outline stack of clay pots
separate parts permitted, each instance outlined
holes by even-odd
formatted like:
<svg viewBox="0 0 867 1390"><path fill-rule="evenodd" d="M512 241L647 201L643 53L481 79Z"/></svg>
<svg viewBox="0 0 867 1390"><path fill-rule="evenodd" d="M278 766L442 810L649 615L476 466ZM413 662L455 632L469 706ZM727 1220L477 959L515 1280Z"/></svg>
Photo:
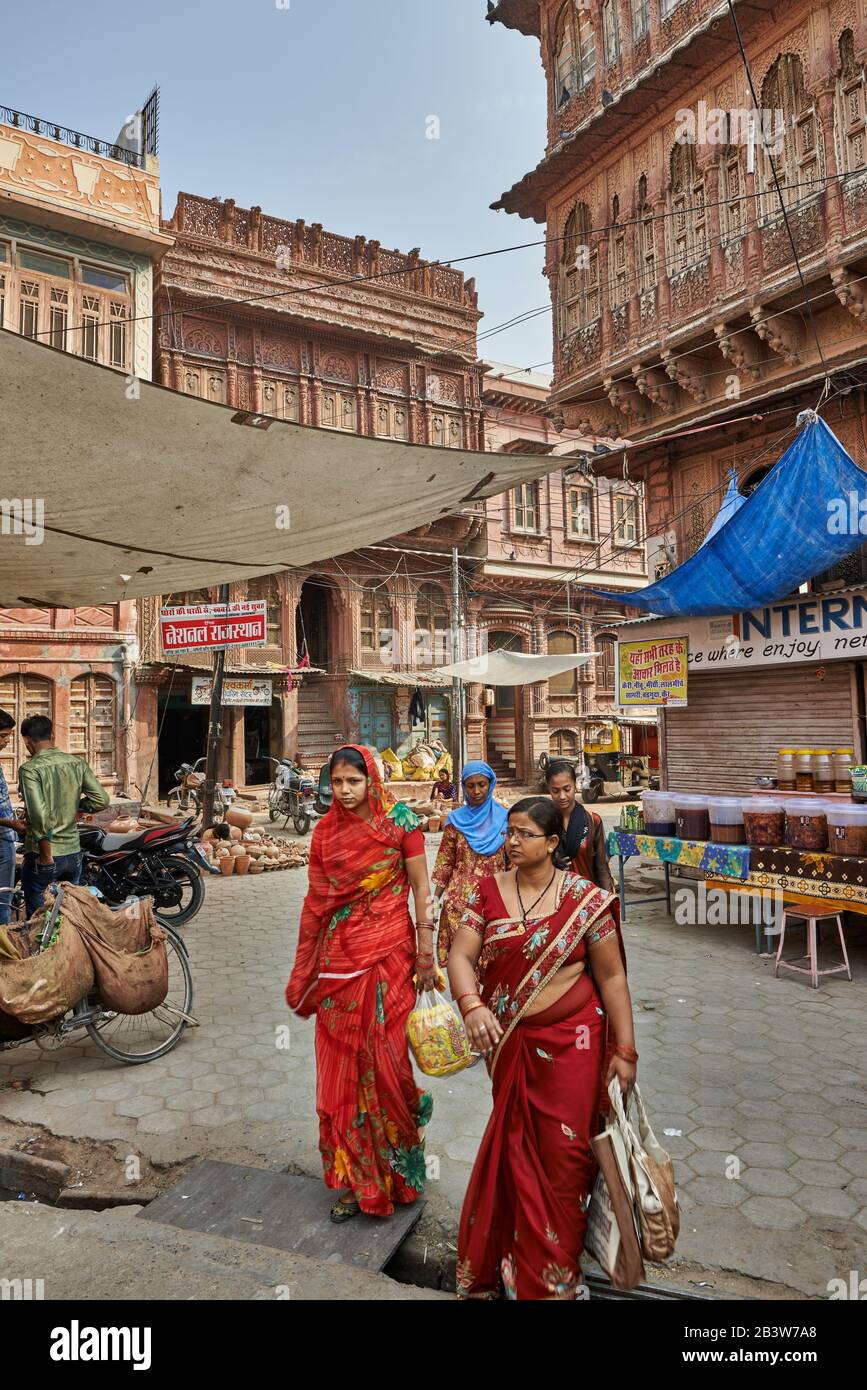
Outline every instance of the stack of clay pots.
<svg viewBox="0 0 867 1390"><path fill-rule="evenodd" d="M230 826L230 840L215 839L212 831L205 833L201 847L207 858L218 866L223 874L228 876L234 873L253 874L305 865L309 859L309 848L307 844L275 839L266 832Z"/></svg>

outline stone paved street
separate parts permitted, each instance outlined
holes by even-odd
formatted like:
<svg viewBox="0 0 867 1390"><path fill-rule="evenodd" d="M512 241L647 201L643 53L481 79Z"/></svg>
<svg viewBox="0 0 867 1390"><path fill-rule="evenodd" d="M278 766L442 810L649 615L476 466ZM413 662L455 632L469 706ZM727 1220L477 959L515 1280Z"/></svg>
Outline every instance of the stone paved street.
<svg viewBox="0 0 867 1390"><path fill-rule="evenodd" d="M643 1092L657 1135L674 1154L684 1214L679 1256L705 1266L743 1272L802 1293L825 1297L828 1280L867 1267L867 1061L863 1022L867 1001L867 950L862 926L849 932L854 982L832 977L813 993L799 977L773 979L772 961L754 956L752 927L679 927L652 906L631 910L626 929ZM46 1054L30 1046L0 1056L0 1116L40 1124L58 1135L115 1141L118 1156L140 1153L160 1165L200 1155L319 1171L312 1057L313 1024L292 1020L289 1052L277 1045L288 1016L282 999L307 872L302 869L250 879L208 880L206 907L186 930L195 983L194 1011L200 1023L170 1056L142 1068L123 1068L86 1045ZM430 1082L436 1098L427 1151L440 1160L440 1179L431 1195L440 1215L456 1217L489 1107L487 1076L481 1066L454 1078Z"/></svg>

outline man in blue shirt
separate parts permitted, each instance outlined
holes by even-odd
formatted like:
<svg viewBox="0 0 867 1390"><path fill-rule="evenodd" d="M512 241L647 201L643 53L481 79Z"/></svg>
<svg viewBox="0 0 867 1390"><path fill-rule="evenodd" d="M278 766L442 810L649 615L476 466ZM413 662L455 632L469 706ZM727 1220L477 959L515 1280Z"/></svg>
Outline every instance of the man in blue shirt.
<svg viewBox="0 0 867 1390"><path fill-rule="evenodd" d="M15 819L4 774L0 767L0 926L9 925L11 918L11 897L14 886L16 848L17 842L16 831L24 834L26 827L24 823ZM14 736L15 719L0 708L0 752L4 751Z"/></svg>

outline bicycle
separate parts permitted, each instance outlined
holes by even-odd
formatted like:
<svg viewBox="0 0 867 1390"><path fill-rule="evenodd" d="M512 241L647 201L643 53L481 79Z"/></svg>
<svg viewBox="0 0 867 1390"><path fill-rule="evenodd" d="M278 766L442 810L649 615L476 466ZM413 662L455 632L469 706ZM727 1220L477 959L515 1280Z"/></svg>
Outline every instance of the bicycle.
<svg viewBox="0 0 867 1390"><path fill-rule="evenodd" d="M57 1051L75 1034L83 1029L102 1051L115 1060L134 1066L161 1058L176 1046L187 1027L199 1026L192 1015L193 985L187 949L182 937L163 923L169 966L169 987L165 1000L151 1012L140 1015L125 1015L103 1008L96 988L60 1019L45 1024L31 1025L21 1024L9 1015L0 1014L0 1053L33 1041L44 1051ZM42 935L42 944L49 940L56 924L62 901L63 891L61 884Z"/></svg>

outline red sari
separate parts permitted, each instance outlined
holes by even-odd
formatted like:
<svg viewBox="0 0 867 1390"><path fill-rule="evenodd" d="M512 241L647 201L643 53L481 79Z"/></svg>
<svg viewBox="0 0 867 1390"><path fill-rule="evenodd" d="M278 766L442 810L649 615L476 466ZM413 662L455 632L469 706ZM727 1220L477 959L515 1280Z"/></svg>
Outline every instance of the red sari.
<svg viewBox="0 0 867 1390"><path fill-rule="evenodd" d="M369 749L358 748L367 765L372 819L367 822L335 803L314 830L311 848L308 891L302 911L295 962L285 994L289 1006L303 1018L316 1013L315 1043L320 1144L326 1185L334 1189L349 1188L366 1214L390 1216L396 1203L413 1203L425 1186L426 1167L421 1129L430 1119L433 1098L415 1085L405 1031L407 1018L415 1002L415 933L408 909L409 888L404 860L424 854L424 838L413 811L388 797Z"/></svg>
<svg viewBox="0 0 867 1390"><path fill-rule="evenodd" d="M589 945L619 930L616 913L618 900L585 880L565 874L557 907L551 915L524 923L509 916L494 878L482 881L475 906L465 913L462 925L485 937L479 964L483 1000L505 1030L488 1064L493 1084L493 1109L472 1173L462 1211L459 1239L458 1292L461 1297L491 1299L576 1299L581 1281L580 1261L595 1170L589 1138L598 1131L602 1078L614 1043L607 1038L607 1020L587 965ZM585 970L554 1005L528 1017L527 1010L564 964L585 961Z"/></svg>

